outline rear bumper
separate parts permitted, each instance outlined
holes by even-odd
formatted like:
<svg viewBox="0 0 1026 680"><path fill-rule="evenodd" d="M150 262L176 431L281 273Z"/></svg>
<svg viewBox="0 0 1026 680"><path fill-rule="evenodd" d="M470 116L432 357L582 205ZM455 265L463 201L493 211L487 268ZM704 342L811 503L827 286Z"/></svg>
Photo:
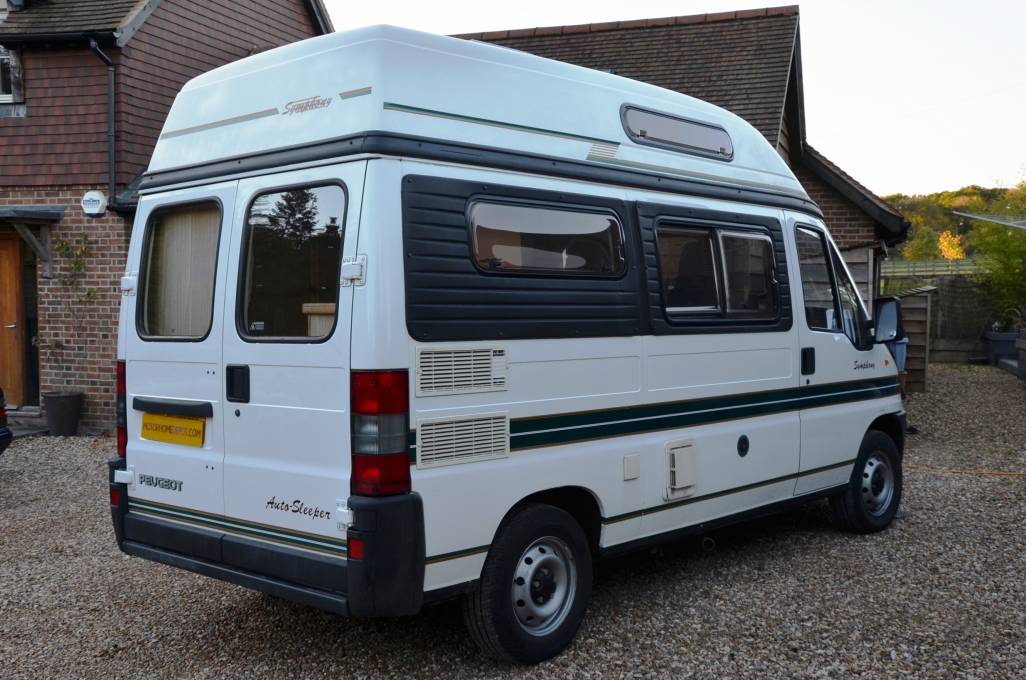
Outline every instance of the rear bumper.
<svg viewBox="0 0 1026 680"><path fill-rule="evenodd" d="M0 453L2 453L9 445L13 439L13 434L11 430L6 426L2 426L0 429Z"/></svg>
<svg viewBox="0 0 1026 680"><path fill-rule="evenodd" d="M347 538L363 540L363 559L357 560L279 545L211 528L128 510L128 487L114 482L114 470L124 468L124 459L110 460L109 484L118 491L119 503L110 506L117 544L124 553L191 571L341 615L359 617L397 616L416 613L422 605L425 561L423 510L420 495L412 494L381 498L350 497L349 503L355 517Z"/></svg>

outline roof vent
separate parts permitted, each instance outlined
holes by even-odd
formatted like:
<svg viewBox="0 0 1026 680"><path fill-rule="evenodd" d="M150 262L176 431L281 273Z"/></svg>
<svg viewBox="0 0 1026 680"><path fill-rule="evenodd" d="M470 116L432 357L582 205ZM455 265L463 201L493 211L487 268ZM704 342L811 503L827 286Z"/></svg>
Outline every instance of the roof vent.
<svg viewBox="0 0 1026 680"><path fill-rule="evenodd" d="M486 414L470 417L433 419L418 422L416 440L417 464L419 468L437 467L507 457L509 453L509 420L507 415Z"/></svg>
<svg viewBox="0 0 1026 680"><path fill-rule="evenodd" d="M507 389L507 379L508 367L505 348L492 347L473 347L457 349L417 349L417 373L416 396L429 396L492 391L499 391Z"/></svg>

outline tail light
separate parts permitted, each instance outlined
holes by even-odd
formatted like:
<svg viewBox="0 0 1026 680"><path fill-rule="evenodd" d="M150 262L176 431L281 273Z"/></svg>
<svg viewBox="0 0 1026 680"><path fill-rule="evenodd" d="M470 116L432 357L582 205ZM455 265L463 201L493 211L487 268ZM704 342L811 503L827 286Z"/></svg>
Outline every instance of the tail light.
<svg viewBox="0 0 1026 680"><path fill-rule="evenodd" d="M0 399L0 426L7 426L7 415L6 411L5 406L2 399Z"/></svg>
<svg viewBox="0 0 1026 680"><path fill-rule="evenodd" d="M351 493L355 495L384 496L408 493L411 488L408 453L409 404L408 393L408 373L404 370L386 371L353 371L351 382L352 420L352 460Z"/></svg>
<svg viewBox="0 0 1026 680"><path fill-rule="evenodd" d="M116 362L116 423L117 455L120 457L126 457L127 439L127 403L126 380L126 367L125 362L120 360Z"/></svg>

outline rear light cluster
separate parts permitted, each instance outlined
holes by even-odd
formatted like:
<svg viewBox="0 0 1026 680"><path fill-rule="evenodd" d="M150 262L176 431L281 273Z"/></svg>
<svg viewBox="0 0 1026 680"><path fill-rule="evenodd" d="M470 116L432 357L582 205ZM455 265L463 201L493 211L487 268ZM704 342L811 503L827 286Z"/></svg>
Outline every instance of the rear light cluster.
<svg viewBox="0 0 1026 680"><path fill-rule="evenodd" d="M384 496L408 493L411 488L408 451L409 410L408 373L404 370L386 371L353 371L351 382L352 418L352 460L351 491L352 495Z"/></svg>
<svg viewBox="0 0 1026 680"><path fill-rule="evenodd" d="M126 455L127 441L127 409L126 376L126 366L124 361L116 361L116 424L117 456L124 458Z"/></svg>

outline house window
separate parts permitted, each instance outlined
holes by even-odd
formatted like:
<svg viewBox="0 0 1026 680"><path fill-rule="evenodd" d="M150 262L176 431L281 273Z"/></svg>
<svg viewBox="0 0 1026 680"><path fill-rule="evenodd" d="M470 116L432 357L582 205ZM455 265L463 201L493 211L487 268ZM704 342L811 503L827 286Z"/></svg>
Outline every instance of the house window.
<svg viewBox="0 0 1026 680"><path fill-rule="evenodd" d="M332 334L336 322L344 230L345 192L340 185L332 185L304 186L257 196L250 206L243 236L242 296L239 302L238 326L242 337L252 341L322 341Z"/></svg>
<svg viewBox="0 0 1026 680"><path fill-rule="evenodd" d="M0 104L21 102L20 81L21 77L20 66L16 54L0 46Z"/></svg>
<svg viewBox="0 0 1026 680"><path fill-rule="evenodd" d="M483 271L533 274L620 277L625 271L623 233L619 220L611 213L586 211L553 207L473 201L468 211L473 237L475 263Z"/></svg>

